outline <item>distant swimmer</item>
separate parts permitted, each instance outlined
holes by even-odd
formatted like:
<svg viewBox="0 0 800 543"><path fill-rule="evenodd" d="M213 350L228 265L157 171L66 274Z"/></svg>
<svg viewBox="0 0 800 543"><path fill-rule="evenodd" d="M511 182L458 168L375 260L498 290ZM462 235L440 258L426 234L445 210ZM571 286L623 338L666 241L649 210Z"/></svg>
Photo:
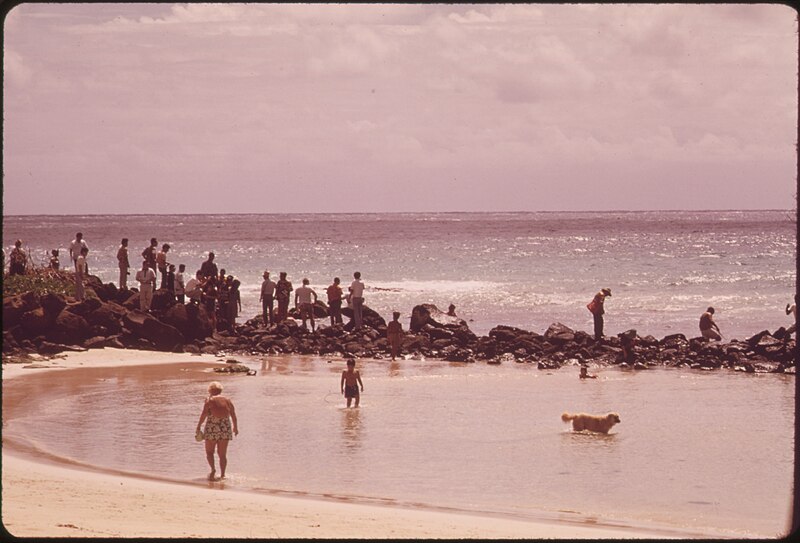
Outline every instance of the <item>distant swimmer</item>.
<svg viewBox="0 0 800 543"><path fill-rule="evenodd" d="M220 479L224 479L227 465L227 451L229 442L234 435L238 435L238 424L234 404L229 398L222 396L223 386L218 382L211 382L208 387L209 396L205 401L196 430L197 438L205 440L206 457L211 470L208 478L213 481L216 473L214 453L216 448L219 457L220 473ZM206 422L204 429L201 433L201 425Z"/></svg>
<svg viewBox="0 0 800 543"><path fill-rule="evenodd" d="M579 378L582 379L594 379L598 376L591 374L590 373L589 375L587 366L581 364Z"/></svg>
<svg viewBox="0 0 800 543"><path fill-rule="evenodd" d="M611 296L611 288L603 288L596 294L591 302L587 306L588 310L592 313L594 321L594 328L595 340L599 340L603 337L604 317L604 301L607 296Z"/></svg>
<svg viewBox="0 0 800 543"><path fill-rule="evenodd" d="M719 329L713 318L715 311L713 307L708 307L706 311L701 315L699 325L702 336L704 338L717 341L722 340Z"/></svg>
<svg viewBox="0 0 800 543"><path fill-rule="evenodd" d="M355 370L355 359L348 359L347 364L347 369L342 372L341 380L340 384L341 392L345 397L347 401L347 407L351 407L351 401L355 398L355 407L359 407L360 395L358 385L360 385L362 392L364 388L359 371Z"/></svg>
<svg viewBox="0 0 800 543"><path fill-rule="evenodd" d="M399 322L400 312L395 311L393 314L393 319L387 326L387 339L390 345L391 359L393 362L399 354L402 341L403 333L402 324Z"/></svg>

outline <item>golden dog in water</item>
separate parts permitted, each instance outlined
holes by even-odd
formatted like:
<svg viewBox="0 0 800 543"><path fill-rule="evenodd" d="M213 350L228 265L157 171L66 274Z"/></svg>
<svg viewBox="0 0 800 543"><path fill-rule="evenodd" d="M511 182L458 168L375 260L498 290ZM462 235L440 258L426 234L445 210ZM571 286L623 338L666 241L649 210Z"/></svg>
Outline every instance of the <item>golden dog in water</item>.
<svg viewBox="0 0 800 543"><path fill-rule="evenodd" d="M572 414L564 412L561 417L564 422L572 421L573 430L578 431L586 430L601 433L607 434L614 425L621 422L618 413L610 413L606 415L594 415L582 413Z"/></svg>

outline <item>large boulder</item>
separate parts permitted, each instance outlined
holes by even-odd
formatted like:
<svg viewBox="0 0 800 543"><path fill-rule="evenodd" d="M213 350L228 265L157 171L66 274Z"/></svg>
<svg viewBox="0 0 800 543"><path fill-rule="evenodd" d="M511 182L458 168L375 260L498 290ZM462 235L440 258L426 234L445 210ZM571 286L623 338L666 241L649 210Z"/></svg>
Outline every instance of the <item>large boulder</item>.
<svg viewBox="0 0 800 543"><path fill-rule="evenodd" d="M47 293L42 295L40 301L41 305L47 316L50 324L54 323L55 319L66 306L67 304L65 297L63 295L52 293Z"/></svg>
<svg viewBox="0 0 800 543"><path fill-rule="evenodd" d="M549 342L561 345L575 340L575 331L565 325L558 323L552 323L545 332L544 336Z"/></svg>
<svg viewBox="0 0 800 543"><path fill-rule="evenodd" d="M27 337L34 337L38 335L43 334L49 329L51 323L43 307L38 307L24 313L21 318L20 323Z"/></svg>
<svg viewBox="0 0 800 543"><path fill-rule="evenodd" d="M103 303L94 310L87 314L85 318L90 325L102 326L108 329L112 333L118 333L121 329L121 321L127 311L124 307L114 302Z"/></svg>
<svg viewBox="0 0 800 543"><path fill-rule="evenodd" d="M77 315L79 315L85 318L93 311L99 308L104 303L98 298L87 298L82 301L68 305L66 310Z"/></svg>
<svg viewBox="0 0 800 543"><path fill-rule="evenodd" d="M177 328L161 321L148 314L138 311L132 311L125 314L123 318L123 322L126 328L132 332L136 337L150 341L158 350L169 351L173 351L185 343L185 338Z"/></svg>
<svg viewBox="0 0 800 543"><path fill-rule="evenodd" d="M205 307L192 304L183 304L177 303L172 306L162 315L161 320L165 323L176 328L183 336L188 341L201 340L212 335L213 329L209 315Z"/></svg>
<svg viewBox="0 0 800 543"><path fill-rule="evenodd" d="M18 324L23 314L34 309L40 305L39 297L34 292L28 292L23 294L3 298L3 325L4 329L8 329Z"/></svg>
<svg viewBox="0 0 800 543"><path fill-rule="evenodd" d="M87 321L81 316L64 309L56 318L52 327L48 330L47 337L50 341L57 343L68 345L72 345L79 344L90 337L91 333L91 328Z"/></svg>
<svg viewBox="0 0 800 543"><path fill-rule="evenodd" d="M507 343L515 341L518 337L530 335L530 332L514 327L503 325L498 325L489 331L488 336L494 339L499 343Z"/></svg>
<svg viewBox="0 0 800 543"><path fill-rule="evenodd" d="M363 324L372 328L386 327L386 321L376 312L367 306L365 304L362 309ZM345 330L351 330L354 325L352 308L345 307L341 309L343 315L350 319L350 322L345 325Z"/></svg>
<svg viewBox="0 0 800 543"><path fill-rule="evenodd" d="M154 292L150 310L157 311L166 311L177 303L174 293L166 289L159 289Z"/></svg>

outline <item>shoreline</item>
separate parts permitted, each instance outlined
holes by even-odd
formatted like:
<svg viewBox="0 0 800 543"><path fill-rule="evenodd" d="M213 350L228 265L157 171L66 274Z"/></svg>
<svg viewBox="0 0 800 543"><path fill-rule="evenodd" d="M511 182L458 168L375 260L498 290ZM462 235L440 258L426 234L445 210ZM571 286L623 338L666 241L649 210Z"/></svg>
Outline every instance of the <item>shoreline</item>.
<svg viewBox="0 0 800 543"><path fill-rule="evenodd" d="M401 504L367 503L365 499L348 496L330 497L303 495L281 495L280 491L261 492L190 481L166 481L144 475L112 473L93 467L56 464L10 447L3 449L3 525L12 535L27 537L241 537L274 538L298 537L411 538L650 538L721 537L718 533L684 532L671 528L631 526L600 522L595 518L583 518L576 514L573 519L521 519L485 513ZM31 364L3 364L3 387L34 370L52 372L69 369L137 365L159 365L190 361L225 363L214 355L194 355L111 349L99 349L80 353L71 353L58 359ZM58 507L47 507L56 502Z"/></svg>

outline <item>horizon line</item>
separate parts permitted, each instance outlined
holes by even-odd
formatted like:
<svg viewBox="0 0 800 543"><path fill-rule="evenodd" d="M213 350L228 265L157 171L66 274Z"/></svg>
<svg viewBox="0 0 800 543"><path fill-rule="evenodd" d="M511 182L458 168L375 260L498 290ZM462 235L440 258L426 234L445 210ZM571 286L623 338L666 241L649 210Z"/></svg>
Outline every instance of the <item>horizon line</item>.
<svg viewBox="0 0 800 543"><path fill-rule="evenodd" d="M210 212L188 213L39 213L3 214L3 218L48 216L63 217L135 216L191 216L236 215L240 216L253 215L357 215L428 214L522 214L589 213L600 214L623 213L674 213L685 212L708 213L733 212L782 212L797 213L797 209L761 208L740 209L626 209L604 210L542 210L490 211L380 211L368 212L360 211L356 212L344 211L327 212L321 211L267 212Z"/></svg>

